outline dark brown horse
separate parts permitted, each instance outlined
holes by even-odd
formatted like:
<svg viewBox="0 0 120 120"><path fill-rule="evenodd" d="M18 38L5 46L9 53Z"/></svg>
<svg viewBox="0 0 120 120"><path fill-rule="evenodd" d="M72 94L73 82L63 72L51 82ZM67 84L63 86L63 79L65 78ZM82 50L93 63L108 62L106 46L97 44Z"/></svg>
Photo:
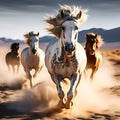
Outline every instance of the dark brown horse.
<svg viewBox="0 0 120 120"><path fill-rule="evenodd" d="M19 50L19 43L13 43L13 44L11 44L11 47L10 47L11 51L7 53L5 57L6 63L7 64L9 72L10 71L13 70L13 72L15 73L16 71L19 72L19 66L20 66L20 57L19 56L18 50ZM17 68L14 67L17 66ZM17 69L17 70L16 70Z"/></svg>
<svg viewBox="0 0 120 120"><path fill-rule="evenodd" d="M86 33L86 42L85 47L87 58L87 64L85 72L86 71L89 69L93 70L92 71L90 75L90 77L91 81L94 77L94 76L96 73L102 60L102 56L99 50L99 49L103 43L103 41L100 35L92 33L88 33L87 35Z"/></svg>

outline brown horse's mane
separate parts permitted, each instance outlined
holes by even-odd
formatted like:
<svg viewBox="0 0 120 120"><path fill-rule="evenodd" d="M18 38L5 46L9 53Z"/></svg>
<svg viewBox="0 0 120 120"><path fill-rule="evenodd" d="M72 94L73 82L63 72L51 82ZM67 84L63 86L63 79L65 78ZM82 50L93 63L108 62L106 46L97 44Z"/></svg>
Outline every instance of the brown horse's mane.
<svg viewBox="0 0 120 120"><path fill-rule="evenodd" d="M47 28L46 28L49 32L53 34L57 37L60 38L61 31L61 27L62 23L66 21L66 20L73 19L78 23L78 25L83 23L85 22L87 18L87 13L86 15L87 10L80 9L79 7L64 5L59 7L61 8L59 9L57 15L52 16L48 16L45 20L48 24ZM77 19L76 18L79 13L80 13L80 17L81 18Z"/></svg>
<svg viewBox="0 0 120 120"><path fill-rule="evenodd" d="M86 45L87 43L88 42L90 38L94 38L96 43L96 47L99 48L100 48L103 43L104 43L102 37L100 35L93 33L87 33L86 36Z"/></svg>

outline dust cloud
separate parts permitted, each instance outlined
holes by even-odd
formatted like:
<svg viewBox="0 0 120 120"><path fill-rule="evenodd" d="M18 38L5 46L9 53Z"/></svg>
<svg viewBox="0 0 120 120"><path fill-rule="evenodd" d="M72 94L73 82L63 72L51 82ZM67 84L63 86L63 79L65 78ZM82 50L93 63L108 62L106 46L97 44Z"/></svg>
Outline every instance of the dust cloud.
<svg viewBox="0 0 120 120"><path fill-rule="evenodd" d="M83 75L77 90L78 92L76 96L73 100L73 104L74 104L71 109L59 109L58 104L59 99L57 94L57 90L55 85L52 81L48 72L47 71L46 67L44 67L38 76L34 80L34 87L30 89L21 89L14 91L14 94L10 96L10 104L7 106L11 109L22 112L39 112L50 116L53 118L62 118L66 117L71 118L79 118L81 117L88 118L91 113L109 113L114 114L114 112L118 110L120 111L120 104L118 104L120 100L118 96L111 93L110 88L113 87L117 86L118 83L116 82L114 77L113 77L115 70L114 72L113 66L108 60L104 59L100 67L95 76L95 79L92 81L88 78ZM24 82L25 78L25 74L23 70L22 66L20 66L20 72L17 74L13 75L13 73L9 72L6 65L4 61L4 57L7 51L5 50L0 59L1 59L0 64L1 68L0 75L0 82L1 84L5 84L12 88L20 88Z"/></svg>

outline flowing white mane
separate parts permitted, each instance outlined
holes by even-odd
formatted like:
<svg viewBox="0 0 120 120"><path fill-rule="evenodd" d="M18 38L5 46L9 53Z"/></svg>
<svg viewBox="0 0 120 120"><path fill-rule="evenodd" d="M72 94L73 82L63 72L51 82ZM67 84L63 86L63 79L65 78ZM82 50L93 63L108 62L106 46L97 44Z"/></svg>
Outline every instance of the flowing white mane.
<svg viewBox="0 0 120 120"><path fill-rule="evenodd" d="M48 16L45 20L49 25L47 26L47 30L51 33L55 35L56 37L60 38L61 31L61 27L62 23L66 21L66 20L73 19L79 24L77 25L79 25L85 22L87 18L87 13L86 15L87 10L80 9L79 7L64 5L59 7L61 8L59 9L57 15L52 16Z"/></svg>

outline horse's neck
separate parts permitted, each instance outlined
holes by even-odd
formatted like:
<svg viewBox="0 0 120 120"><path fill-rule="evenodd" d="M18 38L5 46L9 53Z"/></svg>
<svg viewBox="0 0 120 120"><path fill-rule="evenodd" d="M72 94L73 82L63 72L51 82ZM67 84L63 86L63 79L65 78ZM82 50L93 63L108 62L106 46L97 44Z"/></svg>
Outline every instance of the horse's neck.
<svg viewBox="0 0 120 120"><path fill-rule="evenodd" d="M62 44L60 39L59 41L58 39L57 43L56 47L57 47L58 50L59 48L59 52L57 52L57 56L62 57L60 56L65 55L63 53L63 49L64 49Z"/></svg>
<svg viewBox="0 0 120 120"><path fill-rule="evenodd" d="M14 55L18 55L19 54L17 50L13 50L11 51Z"/></svg>

